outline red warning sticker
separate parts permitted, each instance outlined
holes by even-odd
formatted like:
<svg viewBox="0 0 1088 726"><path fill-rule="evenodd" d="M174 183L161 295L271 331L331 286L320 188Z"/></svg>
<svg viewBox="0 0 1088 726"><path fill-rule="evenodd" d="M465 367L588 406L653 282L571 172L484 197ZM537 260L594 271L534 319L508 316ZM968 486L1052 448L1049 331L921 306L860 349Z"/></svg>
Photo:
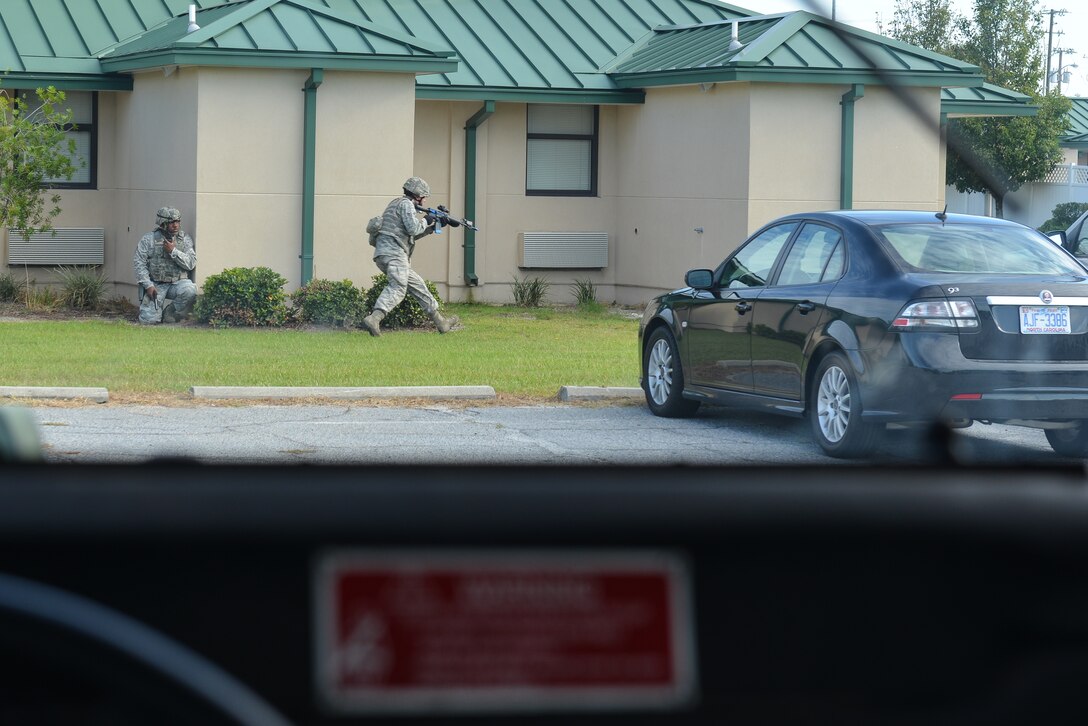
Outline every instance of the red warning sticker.
<svg viewBox="0 0 1088 726"><path fill-rule="evenodd" d="M589 551L481 553L343 551L328 553L318 561L316 583L316 670L318 691L331 711L346 713L382 711L443 712L672 708L690 703L695 693L695 661L689 580L683 558L668 552L611 552Z"/></svg>

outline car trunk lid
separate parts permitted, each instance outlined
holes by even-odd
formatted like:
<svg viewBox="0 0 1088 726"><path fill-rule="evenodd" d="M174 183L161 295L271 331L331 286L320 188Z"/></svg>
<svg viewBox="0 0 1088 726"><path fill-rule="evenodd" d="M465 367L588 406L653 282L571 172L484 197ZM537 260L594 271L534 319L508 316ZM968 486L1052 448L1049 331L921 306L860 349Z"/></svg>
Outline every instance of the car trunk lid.
<svg viewBox="0 0 1088 726"><path fill-rule="evenodd" d="M1069 278L1044 278L1028 281L1010 281L1006 275L943 285L947 298L972 299L979 316L979 328L974 331L960 331L959 338L961 351L966 358L975 360L1088 361L1088 295L1083 281L1077 282Z"/></svg>

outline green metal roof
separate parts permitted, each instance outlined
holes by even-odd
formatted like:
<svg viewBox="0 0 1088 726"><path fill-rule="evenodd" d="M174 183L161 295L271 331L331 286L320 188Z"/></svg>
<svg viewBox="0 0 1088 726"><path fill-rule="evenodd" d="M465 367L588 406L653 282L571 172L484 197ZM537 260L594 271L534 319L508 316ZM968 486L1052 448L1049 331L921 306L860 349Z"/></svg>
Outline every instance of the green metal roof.
<svg viewBox="0 0 1088 726"><path fill-rule="evenodd" d="M727 81L744 81L807 83L866 83L932 86L979 86L984 80L978 67L916 47L835 22L811 13L799 11L786 14L755 16L741 19L735 24L741 47L731 46L734 22L656 28L604 69L622 88Z"/></svg>
<svg viewBox="0 0 1088 726"><path fill-rule="evenodd" d="M1061 146L1080 149L1088 148L1088 98L1075 97L1070 99L1072 107L1067 116L1069 127L1065 134L1061 137Z"/></svg>
<svg viewBox="0 0 1088 726"><path fill-rule="evenodd" d="M641 92L622 89L598 70L650 29L660 24L698 23L751 15L750 11L715 0L283 0L269 4L251 0L0 0L0 73L0 81L9 86L51 83L67 88L131 88L131 79L122 73L142 67L196 63L281 66L293 64L366 68L365 55L394 71L394 59L409 68L434 73L417 78L419 97L511 100L530 98L540 101L640 102ZM198 6L199 36L185 34L189 2Z"/></svg>
<svg viewBox="0 0 1088 726"><path fill-rule="evenodd" d="M453 48L461 62L456 72L417 78L417 92L420 98L459 98L479 100L533 99L539 101L587 100L595 96L599 102L641 101L642 93L624 92L600 69L656 25L709 22L752 15L750 11L714 0L380 0L319 0L349 14L409 33L419 39Z"/></svg>
<svg viewBox="0 0 1088 726"><path fill-rule="evenodd" d="M1038 104L1033 104L1030 96L987 83L979 87L955 88L943 88L941 98L941 112L951 117L984 116L1028 116L1037 114Z"/></svg>
<svg viewBox="0 0 1088 726"><path fill-rule="evenodd" d="M933 86L981 86L983 78L976 67L804 12L764 16L718 0L0 0L0 83L10 87L50 83L65 88L131 88L130 71L160 66L193 64L402 70L417 73L418 98L606 103L638 103L646 86L735 80L812 83L896 83ZM187 11L190 2L198 6L199 30L189 35ZM744 47L729 51L733 19Z"/></svg>
<svg viewBox="0 0 1088 726"><path fill-rule="evenodd" d="M409 36L363 21L346 18L325 5L307 0L236 0L228 4L198 11L195 19L200 28L188 33L188 15L172 18L146 32L118 44L100 54L102 69L107 72L128 71L175 64L198 65L281 67L429 72L454 70L458 66L452 50L421 42Z"/></svg>

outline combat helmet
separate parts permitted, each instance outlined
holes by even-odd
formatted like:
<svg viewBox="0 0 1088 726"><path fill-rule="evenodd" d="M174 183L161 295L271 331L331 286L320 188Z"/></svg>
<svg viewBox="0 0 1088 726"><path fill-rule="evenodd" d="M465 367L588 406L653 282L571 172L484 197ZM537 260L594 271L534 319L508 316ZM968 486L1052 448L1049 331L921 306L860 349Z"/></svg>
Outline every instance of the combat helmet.
<svg viewBox="0 0 1088 726"><path fill-rule="evenodd" d="M414 176L408 179L404 182L403 189L413 196L421 198L430 196L430 189L428 183L420 177Z"/></svg>
<svg viewBox="0 0 1088 726"><path fill-rule="evenodd" d="M175 208L163 207L156 212L157 226L162 227L170 222L175 221L180 221L181 217L181 214L179 210Z"/></svg>

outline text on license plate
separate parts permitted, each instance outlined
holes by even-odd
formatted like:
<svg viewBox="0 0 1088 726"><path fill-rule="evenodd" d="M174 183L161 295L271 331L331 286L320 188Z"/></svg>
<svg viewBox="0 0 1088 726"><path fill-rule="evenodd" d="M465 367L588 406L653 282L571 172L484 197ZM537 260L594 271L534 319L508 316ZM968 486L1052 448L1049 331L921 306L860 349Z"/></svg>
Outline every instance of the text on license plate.
<svg viewBox="0 0 1088 726"><path fill-rule="evenodd" d="M1020 333L1025 334L1071 334L1069 306L1020 306Z"/></svg>

